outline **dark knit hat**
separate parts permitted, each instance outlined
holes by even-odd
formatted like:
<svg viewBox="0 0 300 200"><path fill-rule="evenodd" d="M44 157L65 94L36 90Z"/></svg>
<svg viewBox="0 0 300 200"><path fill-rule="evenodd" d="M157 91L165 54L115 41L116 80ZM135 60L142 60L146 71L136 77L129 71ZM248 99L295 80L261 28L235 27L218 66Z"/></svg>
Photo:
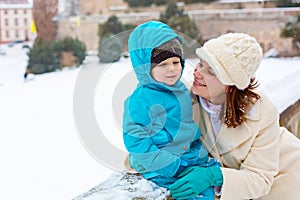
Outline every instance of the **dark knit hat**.
<svg viewBox="0 0 300 200"><path fill-rule="evenodd" d="M163 61L169 58L174 57L179 57L181 61L182 65L183 64L183 60L182 57L183 53L183 49L181 44L178 39L175 38L166 42L160 46L153 49L151 59L151 66L153 67Z"/></svg>

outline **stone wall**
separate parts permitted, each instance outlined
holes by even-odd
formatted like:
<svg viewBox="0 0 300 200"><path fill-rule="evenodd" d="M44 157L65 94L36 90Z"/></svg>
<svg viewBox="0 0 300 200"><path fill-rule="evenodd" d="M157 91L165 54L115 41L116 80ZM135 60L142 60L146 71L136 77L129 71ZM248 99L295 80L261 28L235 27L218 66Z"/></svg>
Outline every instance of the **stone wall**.
<svg viewBox="0 0 300 200"><path fill-rule="evenodd" d="M80 0L81 8L81 14L84 15L102 15L100 14L109 15L114 14L114 12L126 11L128 7L126 3L122 0Z"/></svg>
<svg viewBox="0 0 300 200"><path fill-rule="evenodd" d="M78 17L72 17L64 19L59 20L58 23L57 38L63 38L67 36L70 36L74 38L77 38L85 43L87 50L94 50L98 49L99 38L97 34L98 32L98 26L100 23L104 23L107 19L108 18L99 18L91 16L87 16L82 18Z"/></svg>
<svg viewBox="0 0 300 200"><path fill-rule="evenodd" d="M153 5L149 7L136 7L130 8L124 0L81 0L81 14L85 16L88 12L91 15L95 15L102 14L111 15L121 13L144 12L161 12L165 10L165 6L159 6ZM257 2L229 3L223 3L215 2L208 4L199 4L201 3L190 4L178 3L178 6L184 8L185 11L194 10L207 10L230 9L238 9L261 8L265 8L276 7L275 2L273 1L262 1Z"/></svg>
<svg viewBox="0 0 300 200"><path fill-rule="evenodd" d="M261 45L264 51L265 52L274 47L282 55L294 54L292 38L281 38L280 35L281 30L290 17L300 12L300 8L267 8L262 10L261 9L223 10L218 10L202 11L204 10L190 11L188 12L190 16L196 23L199 29L204 40L206 40L228 32L244 32L249 34L255 37Z"/></svg>
<svg viewBox="0 0 300 200"><path fill-rule="evenodd" d="M255 37L261 45L265 53L266 52L274 47L278 51L280 55L293 55L296 53L293 44L292 38L281 38L280 35L281 30L290 17L300 12L300 8L266 8L264 9L240 9L218 10L196 10L186 11L195 22L200 31L201 37L205 40L215 37L228 32L242 32L247 33ZM139 24L146 21L159 18L160 12L139 12L137 13L119 13L115 15L124 23L130 23Z"/></svg>
<svg viewBox="0 0 300 200"><path fill-rule="evenodd" d="M261 45L265 53L272 48L277 50L280 55L294 55L298 53L293 46L292 38L281 38L280 35L281 30L290 17L300 12L300 8L274 8L274 3L269 1L256 2L239 4L229 3L194 4L188 5L181 5L189 16L194 20L200 31L200 35L202 39L206 40L231 31L238 32L245 32L255 37ZM80 27L77 27L73 17L66 19L62 19L58 26L58 38L68 34L81 39L87 46L88 50L95 49L99 40L97 36L98 24L107 20L109 16L113 14L117 16L122 23L128 23L137 25L149 20L158 19L161 13L165 10L165 6L154 6L146 8L132 8L117 10L118 6L125 8L126 4L120 0L111 1L113 0L99 1L90 0L88 1L81 1Z"/></svg>

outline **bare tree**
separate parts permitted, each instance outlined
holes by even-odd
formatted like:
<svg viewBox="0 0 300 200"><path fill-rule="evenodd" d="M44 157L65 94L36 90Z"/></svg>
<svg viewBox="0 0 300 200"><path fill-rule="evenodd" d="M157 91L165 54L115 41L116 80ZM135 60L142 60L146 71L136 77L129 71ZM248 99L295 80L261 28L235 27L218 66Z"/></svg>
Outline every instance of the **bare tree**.
<svg viewBox="0 0 300 200"><path fill-rule="evenodd" d="M56 33L56 27L54 22L53 21L53 17L57 14L58 10L58 0L34 0L33 3L33 19L34 19L37 30L38 37L40 37L44 39L44 40L51 41L55 39Z"/></svg>

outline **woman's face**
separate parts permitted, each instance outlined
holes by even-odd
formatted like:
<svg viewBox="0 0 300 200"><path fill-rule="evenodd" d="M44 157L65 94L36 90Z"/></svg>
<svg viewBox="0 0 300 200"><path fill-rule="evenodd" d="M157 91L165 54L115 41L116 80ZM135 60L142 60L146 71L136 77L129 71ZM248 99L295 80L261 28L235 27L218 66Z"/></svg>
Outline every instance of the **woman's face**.
<svg viewBox="0 0 300 200"><path fill-rule="evenodd" d="M223 104L225 101L225 90L226 86L223 85L217 78L215 73L211 67L205 61L201 60L197 65L195 69L193 74L194 76L194 81L191 90L193 93L209 101L214 104Z"/></svg>

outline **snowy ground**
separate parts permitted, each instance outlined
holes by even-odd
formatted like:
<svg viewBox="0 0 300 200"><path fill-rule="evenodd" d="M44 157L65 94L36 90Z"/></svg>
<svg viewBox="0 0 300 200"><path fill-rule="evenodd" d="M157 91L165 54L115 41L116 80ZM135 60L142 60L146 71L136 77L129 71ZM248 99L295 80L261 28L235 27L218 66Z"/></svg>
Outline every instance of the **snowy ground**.
<svg viewBox="0 0 300 200"><path fill-rule="evenodd" d="M130 76L130 63L128 59L123 59L119 62L107 66L97 63L97 57L89 57L81 68L66 70L32 77L24 83L23 74L27 63L26 49L22 49L21 45L17 45L12 48L2 45L8 54L0 56L0 156L1 160L0 175L0 199L63 200L72 199L102 182L115 172L106 165L96 161L95 157L88 152L88 148L83 146L78 133L78 127L74 115L74 92L80 70L85 70L93 73L95 69L102 77L97 81L98 85L94 95L94 110L96 118L105 133L109 132L115 134L107 134L107 139L120 149L124 150L122 142L120 126L122 102L127 94L129 94L136 81L132 80L129 84L119 84L126 74ZM280 112L295 102L300 98L300 59L295 57L290 59L264 59L257 75L261 83L260 88L274 101ZM197 60L189 60L184 75L185 79L190 79L192 72L191 67ZM119 98L112 98L116 95L113 91L117 87L122 89L128 86L131 90L120 93ZM111 106L119 104L120 109L117 114Z"/></svg>

